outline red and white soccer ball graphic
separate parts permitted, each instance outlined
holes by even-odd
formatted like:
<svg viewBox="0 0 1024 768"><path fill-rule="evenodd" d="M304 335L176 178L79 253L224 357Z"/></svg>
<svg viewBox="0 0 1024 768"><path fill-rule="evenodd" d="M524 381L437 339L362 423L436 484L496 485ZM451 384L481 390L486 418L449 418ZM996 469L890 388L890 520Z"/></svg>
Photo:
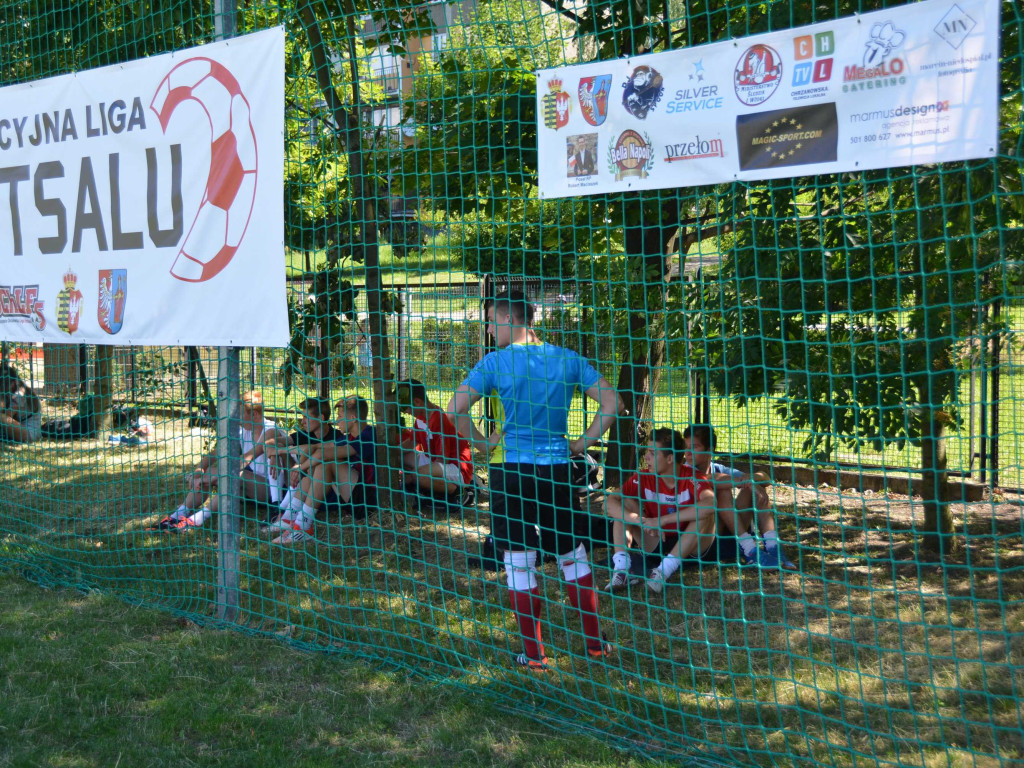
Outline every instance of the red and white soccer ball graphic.
<svg viewBox="0 0 1024 768"><path fill-rule="evenodd" d="M151 105L165 132L176 107L186 100L194 100L206 112L211 128L211 146L210 169L203 199L170 273L182 281L201 282L211 279L228 265L242 241L251 218L255 196L258 165L256 140L248 103L235 77L221 64L208 58L196 57L176 65L158 86Z"/></svg>

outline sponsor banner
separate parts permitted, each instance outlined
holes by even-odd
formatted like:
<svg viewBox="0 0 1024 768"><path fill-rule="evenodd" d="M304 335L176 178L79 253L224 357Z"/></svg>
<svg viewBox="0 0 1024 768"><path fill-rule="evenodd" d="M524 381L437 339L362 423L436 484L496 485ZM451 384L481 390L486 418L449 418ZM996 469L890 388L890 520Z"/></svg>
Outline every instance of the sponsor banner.
<svg viewBox="0 0 1024 768"><path fill-rule="evenodd" d="M997 151L999 86L999 0L926 0L916 3L794 29L652 55L543 70L537 73L539 195L546 198L760 180L992 157Z"/></svg>
<svg viewBox="0 0 1024 768"><path fill-rule="evenodd" d="M131 345L184 345L284 346L288 344L283 218L284 32L279 28L174 53L0 89L0 225L0 340Z"/></svg>
<svg viewBox="0 0 1024 768"><path fill-rule="evenodd" d="M808 165L835 162L837 157L838 127L836 107L834 103L828 103L741 115L735 119L740 169L744 171L789 166Z"/></svg>

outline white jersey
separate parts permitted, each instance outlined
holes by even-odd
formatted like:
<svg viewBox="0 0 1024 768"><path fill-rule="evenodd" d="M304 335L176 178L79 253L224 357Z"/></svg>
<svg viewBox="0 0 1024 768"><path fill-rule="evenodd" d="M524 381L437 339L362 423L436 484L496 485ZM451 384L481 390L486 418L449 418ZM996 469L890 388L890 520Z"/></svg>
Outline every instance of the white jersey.
<svg viewBox="0 0 1024 768"><path fill-rule="evenodd" d="M268 458L264 452L250 462L249 467L255 475L266 478L270 475ZM246 454L253 450L257 441L253 431L240 426L240 438L242 454ZM262 432L259 437L260 442L265 440L269 433L273 434L276 430L275 421L268 419L264 419Z"/></svg>
<svg viewBox="0 0 1024 768"><path fill-rule="evenodd" d="M9 408L13 413L16 420L20 423L24 423L34 415L30 403L31 401L27 395L20 391L11 394L9 397Z"/></svg>
<svg viewBox="0 0 1024 768"><path fill-rule="evenodd" d="M38 440L41 436L42 417L40 412L32 411L31 400L24 392L19 392L10 394L9 401L9 408L13 413L14 417L29 434L29 440Z"/></svg>

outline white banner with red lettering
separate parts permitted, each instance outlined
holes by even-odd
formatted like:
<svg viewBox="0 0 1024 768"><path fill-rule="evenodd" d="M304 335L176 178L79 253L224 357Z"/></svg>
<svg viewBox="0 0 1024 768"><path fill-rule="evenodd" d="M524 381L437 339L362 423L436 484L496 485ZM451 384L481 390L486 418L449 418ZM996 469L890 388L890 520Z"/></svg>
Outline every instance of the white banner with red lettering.
<svg viewBox="0 0 1024 768"><path fill-rule="evenodd" d="M187 50L0 89L0 339L24 342L177 345L283 346L288 344L283 217L284 31L277 28Z"/></svg>
<svg viewBox="0 0 1024 768"><path fill-rule="evenodd" d="M549 198L802 176L991 157L997 153L999 85L999 0L929 0L785 31L632 58L544 70L537 73L538 158L540 197Z"/></svg>

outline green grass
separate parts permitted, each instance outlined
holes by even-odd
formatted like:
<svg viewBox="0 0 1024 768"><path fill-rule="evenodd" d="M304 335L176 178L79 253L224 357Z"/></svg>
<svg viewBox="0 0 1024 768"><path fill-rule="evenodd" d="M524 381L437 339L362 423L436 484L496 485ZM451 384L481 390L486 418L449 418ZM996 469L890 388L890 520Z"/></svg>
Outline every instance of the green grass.
<svg viewBox="0 0 1024 768"><path fill-rule="evenodd" d="M390 244L381 244L379 251L379 263L384 283L391 285L430 285L440 282L451 282L474 281L478 279L475 275L451 266L456 261L448 250L432 246L404 258L394 255ZM286 276L299 277L306 273L306 252L290 250L286 252ZM343 273L357 284L362 285L365 278L365 265L347 262L342 265ZM309 261L314 271L326 263L326 254L322 251L309 253Z"/></svg>
<svg viewBox="0 0 1024 768"><path fill-rule="evenodd" d="M10 573L0 573L4 607L0 615L0 665L4 679L0 712L0 766L243 766L441 766L654 766L631 758L588 736L563 733L520 715L510 714L470 694L405 672L327 654L308 653L277 640L203 627L167 613L133 606L94 591L44 590Z"/></svg>
<svg viewBox="0 0 1024 768"><path fill-rule="evenodd" d="M488 521L485 507L451 520L382 509L366 521L332 520L318 526L317 541L294 551L270 547L249 517L241 544L239 643L257 642L248 635L285 636L294 644L384 669L412 671L432 681L417 683L434 692L455 690L488 707L501 702L558 723L563 734L590 728L641 753L760 766L882 764L964 766L1011 765L1024 760L1018 693L1024 689L1024 569L1020 498L954 507L957 529L967 548L940 570L915 546L920 507L909 499L877 494L839 494L833 489L778 488L775 494L781 533L802 570L788 577L724 566L684 572L663 598L649 598L642 590L601 603L602 623L619 652L609 665L592 665L582 658L582 639L553 564L542 566L548 646L555 670L545 678L525 677L508 663L519 644L500 580L467 568L466 557L476 552ZM209 615L215 595L216 534L208 529L183 539L146 532L144 526L180 501L182 476L202 448L203 437L187 433L179 421L161 421L162 440L145 448L110 451L97 442L9 449L0 458L0 561L57 583L97 589L201 620ZM194 640L220 658L220 633ZM110 664L95 663L100 674L111 674ZM188 723L174 732L192 738ZM204 690L215 679L203 672Z"/></svg>

